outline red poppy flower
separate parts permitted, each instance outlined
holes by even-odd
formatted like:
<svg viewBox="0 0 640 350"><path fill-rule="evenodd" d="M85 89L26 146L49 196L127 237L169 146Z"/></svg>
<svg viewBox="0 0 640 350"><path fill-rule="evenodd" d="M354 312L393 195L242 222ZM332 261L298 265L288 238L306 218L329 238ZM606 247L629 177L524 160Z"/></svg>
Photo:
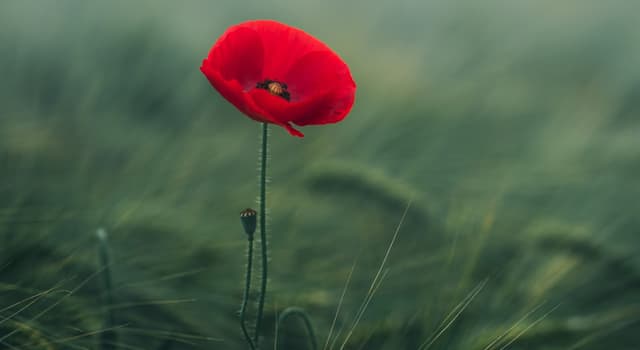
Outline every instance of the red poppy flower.
<svg viewBox="0 0 640 350"><path fill-rule="evenodd" d="M216 90L239 110L254 120L280 125L295 136L303 137L302 133L292 127L292 123L299 126L335 123L344 119L350 110L354 102L356 87L346 64L325 44L301 30L275 21L267 20L253 20L232 26L218 39L202 63L201 70Z"/></svg>

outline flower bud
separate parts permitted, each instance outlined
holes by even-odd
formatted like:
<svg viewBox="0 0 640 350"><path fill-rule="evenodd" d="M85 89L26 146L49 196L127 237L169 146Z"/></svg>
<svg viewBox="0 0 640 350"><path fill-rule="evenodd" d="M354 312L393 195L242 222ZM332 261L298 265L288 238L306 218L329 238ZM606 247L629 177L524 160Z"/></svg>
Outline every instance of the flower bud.
<svg viewBox="0 0 640 350"><path fill-rule="evenodd" d="M257 212L250 208L248 208L240 212L240 219L246 234L248 235L248 240L252 240L256 229L257 221Z"/></svg>

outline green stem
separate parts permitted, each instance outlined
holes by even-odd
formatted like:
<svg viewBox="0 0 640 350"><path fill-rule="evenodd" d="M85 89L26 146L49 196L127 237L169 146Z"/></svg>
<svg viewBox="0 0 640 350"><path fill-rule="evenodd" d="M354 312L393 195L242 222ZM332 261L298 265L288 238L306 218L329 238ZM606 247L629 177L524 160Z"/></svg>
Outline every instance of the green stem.
<svg viewBox="0 0 640 350"><path fill-rule="evenodd" d="M278 319L278 329L281 329L280 325L284 322L285 319L291 316L299 316L303 320L309 336L311 346L313 350L317 350L318 347L316 338L310 318L306 312L302 308L296 307L288 307L281 313Z"/></svg>
<svg viewBox="0 0 640 350"><path fill-rule="evenodd" d="M250 346L251 350L255 350L255 346L248 331L246 327L245 319L246 315L246 309L248 301L249 294L251 281L251 277L253 254L253 237L249 237L248 242L248 260L246 274L245 288L244 292L243 299L240 311L240 317L241 327L246 340Z"/></svg>
<svg viewBox="0 0 640 350"><path fill-rule="evenodd" d="M262 319L266 292L268 271L267 266L267 251L266 228L266 174L267 168L268 124L263 122L262 129L262 141L261 156L260 179L260 230L261 248L262 268L261 285L254 337L254 341L257 345L258 342Z"/></svg>
<svg viewBox="0 0 640 350"><path fill-rule="evenodd" d="M106 350L115 349L115 345L117 342L117 335L114 330L115 324L115 316L113 311L114 303L111 270L111 263L107 239L107 231L101 228L98 229L96 234L99 242L99 256L101 272L104 286L104 300L106 312L107 313L104 326L105 330L100 336L100 348Z"/></svg>

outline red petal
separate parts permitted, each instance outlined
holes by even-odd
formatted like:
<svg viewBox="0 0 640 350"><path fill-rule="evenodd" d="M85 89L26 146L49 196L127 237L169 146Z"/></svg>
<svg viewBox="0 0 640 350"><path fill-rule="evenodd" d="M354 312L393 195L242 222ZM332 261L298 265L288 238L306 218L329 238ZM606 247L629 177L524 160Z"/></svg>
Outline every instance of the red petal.
<svg viewBox="0 0 640 350"><path fill-rule="evenodd" d="M263 111L265 117L272 120L276 120L280 123L287 123L292 122L299 126L310 125L319 125L339 122L349 113L354 101L354 95L341 95L330 91L318 94L298 102L289 102L278 96L273 95L266 91L261 89L254 89L248 94L259 110Z"/></svg>
<svg viewBox="0 0 640 350"><path fill-rule="evenodd" d="M340 122L345 118L350 111L353 105L355 97L353 93L350 94L346 93L334 92L332 93L327 93L316 98L314 104L304 112L302 116L291 121L295 124L300 126L311 125L320 125Z"/></svg>
<svg viewBox="0 0 640 350"><path fill-rule="evenodd" d="M289 123L282 125L292 136L300 137L300 138L304 137L304 134L292 127Z"/></svg>
<svg viewBox="0 0 640 350"><path fill-rule="evenodd" d="M289 86L293 102L297 99L306 104L307 108L290 120L299 125L305 125L334 123L342 120L350 111L354 103L356 86L346 65L333 51L316 51L306 55L296 62L287 73L286 81Z"/></svg>
<svg viewBox="0 0 640 350"><path fill-rule="evenodd" d="M219 72L214 71L211 67L203 63L201 70L215 89L226 99L234 105L239 110L253 119L263 122L278 123L278 121L271 119L257 107L253 101L249 98L247 93L243 92L243 88L237 80L226 80L221 76Z"/></svg>
<svg viewBox="0 0 640 350"><path fill-rule="evenodd" d="M283 81L287 84L293 101L303 99L307 96L311 96L321 91L346 89L348 93L353 93L355 85L346 64L334 53L330 51L314 51L303 56L290 67Z"/></svg>
<svg viewBox="0 0 640 350"><path fill-rule="evenodd" d="M262 73L264 62L264 51L262 39L254 30L239 26L235 26L228 29L212 48L209 53L208 57L202 65L207 66L213 71L217 71L226 80L237 80L245 91L255 87L256 83L262 79Z"/></svg>
<svg viewBox="0 0 640 350"><path fill-rule="evenodd" d="M273 117L273 114L266 111L256 104L249 94L243 92L239 83L235 80L226 81L217 73L204 65L200 68L210 82L220 94L242 112L253 119L260 122L265 122L279 125L285 128L292 136L303 137L302 133L295 129L287 122ZM264 90L257 90L255 89L251 91L260 91L268 95L282 100L286 103L281 97L274 96Z"/></svg>
<svg viewBox="0 0 640 350"><path fill-rule="evenodd" d="M290 67L294 65L300 58L313 51L332 51L325 44L300 29L272 20L252 20L237 25L240 27L253 29L259 36L262 40L264 48L264 55L263 78L267 78L279 81L285 81L285 77Z"/></svg>

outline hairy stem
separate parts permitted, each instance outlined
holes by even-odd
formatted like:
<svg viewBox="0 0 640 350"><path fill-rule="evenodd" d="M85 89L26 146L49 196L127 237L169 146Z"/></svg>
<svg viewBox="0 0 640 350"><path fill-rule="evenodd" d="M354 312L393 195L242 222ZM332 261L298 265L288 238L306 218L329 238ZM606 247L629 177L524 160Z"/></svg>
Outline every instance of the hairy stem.
<svg viewBox="0 0 640 350"><path fill-rule="evenodd" d="M266 172L267 170L268 124L263 122L262 129L262 143L261 154L260 177L260 229L261 249L262 267L261 286L256 321L254 341L257 345L259 336L263 314L264 304L267 286L268 269L267 266L267 250L266 227Z"/></svg>
<svg viewBox="0 0 640 350"><path fill-rule="evenodd" d="M252 350L255 350L255 346L253 341L246 327L245 316L246 318L246 309L248 301L251 281L251 277L253 254L253 238L251 235L248 240L248 260L247 265L245 286L242 303L240 311L240 317L241 327L246 340Z"/></svg>

